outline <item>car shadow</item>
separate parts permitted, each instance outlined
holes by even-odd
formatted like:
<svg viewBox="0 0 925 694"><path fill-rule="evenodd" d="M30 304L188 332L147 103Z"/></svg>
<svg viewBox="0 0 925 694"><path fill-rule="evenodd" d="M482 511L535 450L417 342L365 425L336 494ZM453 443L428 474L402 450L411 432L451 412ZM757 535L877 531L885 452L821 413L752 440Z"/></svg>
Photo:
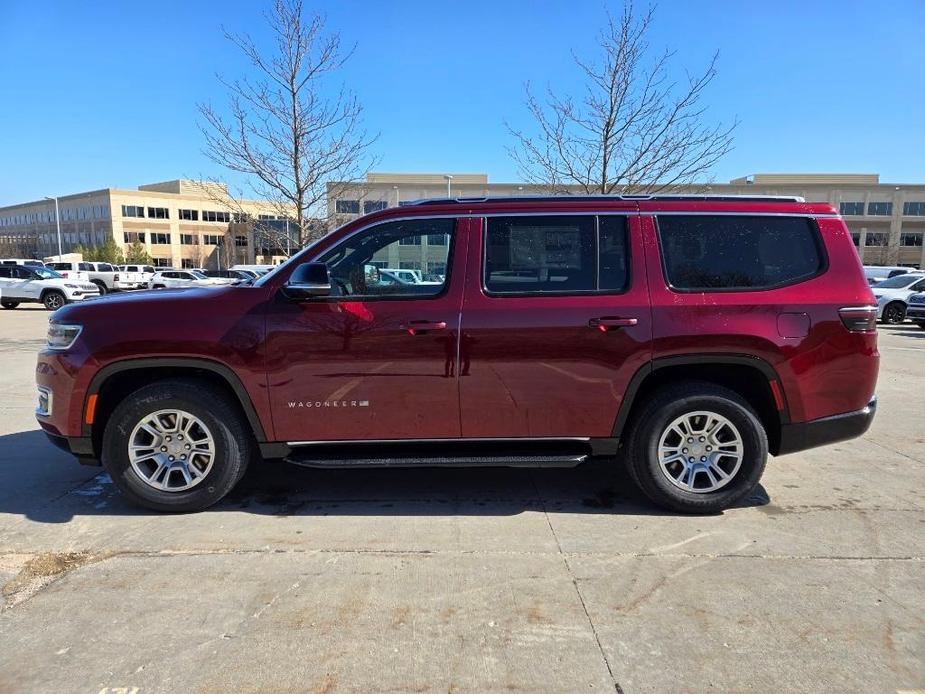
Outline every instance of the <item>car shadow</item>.
<svg viewBox="0 0 925 694"><path fill-rule="evenodd" d="M555 513L610 514L645 516L678 515L654 506L638 491L621 465L614 459L600 459L569 469L465 468L311 469L273 460L253 466L232 492L209 512L241 512L275 516L509 516L532 510ZM41 523L65 523L79 516L132 516L159 515L126 502L103 469L78 465L74 458L52 446L40 430L0 435L0 514L20 515ZM771 502L766 490L761 486L736 508L762 506Z"/></svg>

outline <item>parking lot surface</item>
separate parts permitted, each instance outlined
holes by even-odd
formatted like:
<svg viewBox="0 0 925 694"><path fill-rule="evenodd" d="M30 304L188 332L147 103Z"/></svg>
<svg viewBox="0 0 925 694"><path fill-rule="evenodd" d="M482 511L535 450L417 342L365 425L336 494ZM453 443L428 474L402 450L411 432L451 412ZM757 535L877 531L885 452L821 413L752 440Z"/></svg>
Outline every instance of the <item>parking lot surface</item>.
<svg viewBox="0 0 925 694"><path fill-rule="evenodd" d="M229 499L207 513L179 516L158 515L126 505L100 468L83 467L48 443L34 421L33 371L49 314L39 307L0 313L0 579L4 599L0 622L0 691L93 691L123 687L140 691L623 691L883 691L925 689L925 331L906 325L882 329L878 417L863 439L770 460L761 488L741 507L708 518L670 515L647 504L613 465L596 463L572 470L308 470L275 463L253 470Z"/></svg>

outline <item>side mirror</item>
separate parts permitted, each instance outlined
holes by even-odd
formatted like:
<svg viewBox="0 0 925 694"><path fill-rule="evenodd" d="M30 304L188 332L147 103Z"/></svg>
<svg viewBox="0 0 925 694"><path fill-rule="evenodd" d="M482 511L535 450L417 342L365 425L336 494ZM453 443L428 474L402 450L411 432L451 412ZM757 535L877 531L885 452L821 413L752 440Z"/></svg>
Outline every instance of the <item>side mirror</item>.
<svg viewBox="0 0 925 694"><path fill-rule="evenodd" d="M317 262L302 263L295 268L282 290L285 296L296 301L302 301L317 297L329 296L331 292L331 285L326 264Z"/></svg>

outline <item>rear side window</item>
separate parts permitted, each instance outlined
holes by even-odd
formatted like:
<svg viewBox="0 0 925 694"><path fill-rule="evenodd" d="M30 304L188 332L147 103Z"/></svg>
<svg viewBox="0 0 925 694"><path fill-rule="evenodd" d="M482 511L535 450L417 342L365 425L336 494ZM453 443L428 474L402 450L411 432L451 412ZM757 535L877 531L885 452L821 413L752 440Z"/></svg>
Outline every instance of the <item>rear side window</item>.
<svg viewBox="0 0 925 694"><path fill-rule="evenodd" d="M603 216L584 215L580 216L551 216L491 217L487 219L485 251L484 286L489 294L524 294L575 293L600 291L619 292L627 288L627 258L626 217L613 215Z"/></svg>
<svg viewBox="0 0 925 694"><path fill-rule="evenodd" d="M815 276L826 266L814 220L801 217L747 216L658 216L657 220L664 265L668 281L672 288L683 290L747 290L766 289L790 284Z"/></svg>

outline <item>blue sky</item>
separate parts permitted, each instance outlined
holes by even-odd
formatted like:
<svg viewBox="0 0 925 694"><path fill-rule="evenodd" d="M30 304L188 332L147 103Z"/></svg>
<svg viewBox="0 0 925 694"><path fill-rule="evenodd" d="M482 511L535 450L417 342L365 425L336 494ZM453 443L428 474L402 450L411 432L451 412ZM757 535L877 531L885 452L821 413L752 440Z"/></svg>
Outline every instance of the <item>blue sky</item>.
<svg viewBox="0 0 925 694"><path fill-rule="evenodd" d="M222 35L221 26L263 35L261 1L225 0L220 3L165 0L147 3L0 0L0 205L109 186L124 187L173 178L221 174L204 156L197 124L196 101L223 102L215 73L238 76L247 66ZM772 3L662 0L650 39L653 47L674 47L676 68L701 69L715 49L720 51L719 75L708 94L711 119L740 119L735 149L713 172L717 182L754 172L797 171L879 172L887 182L925 182L925 0L892 0L883 4L846 0L779 1ZM368 128L381 133L376 147L382 171L488 172L492 181L517 181L516 169L503 149L509 140L502 121L524 122L523 82L575 92L580 88L569 51L591 56L604 2L432 2L349 2L320 1L311 5L327 14L329 26L358 47L341 76L364 103Z"/></svg>

